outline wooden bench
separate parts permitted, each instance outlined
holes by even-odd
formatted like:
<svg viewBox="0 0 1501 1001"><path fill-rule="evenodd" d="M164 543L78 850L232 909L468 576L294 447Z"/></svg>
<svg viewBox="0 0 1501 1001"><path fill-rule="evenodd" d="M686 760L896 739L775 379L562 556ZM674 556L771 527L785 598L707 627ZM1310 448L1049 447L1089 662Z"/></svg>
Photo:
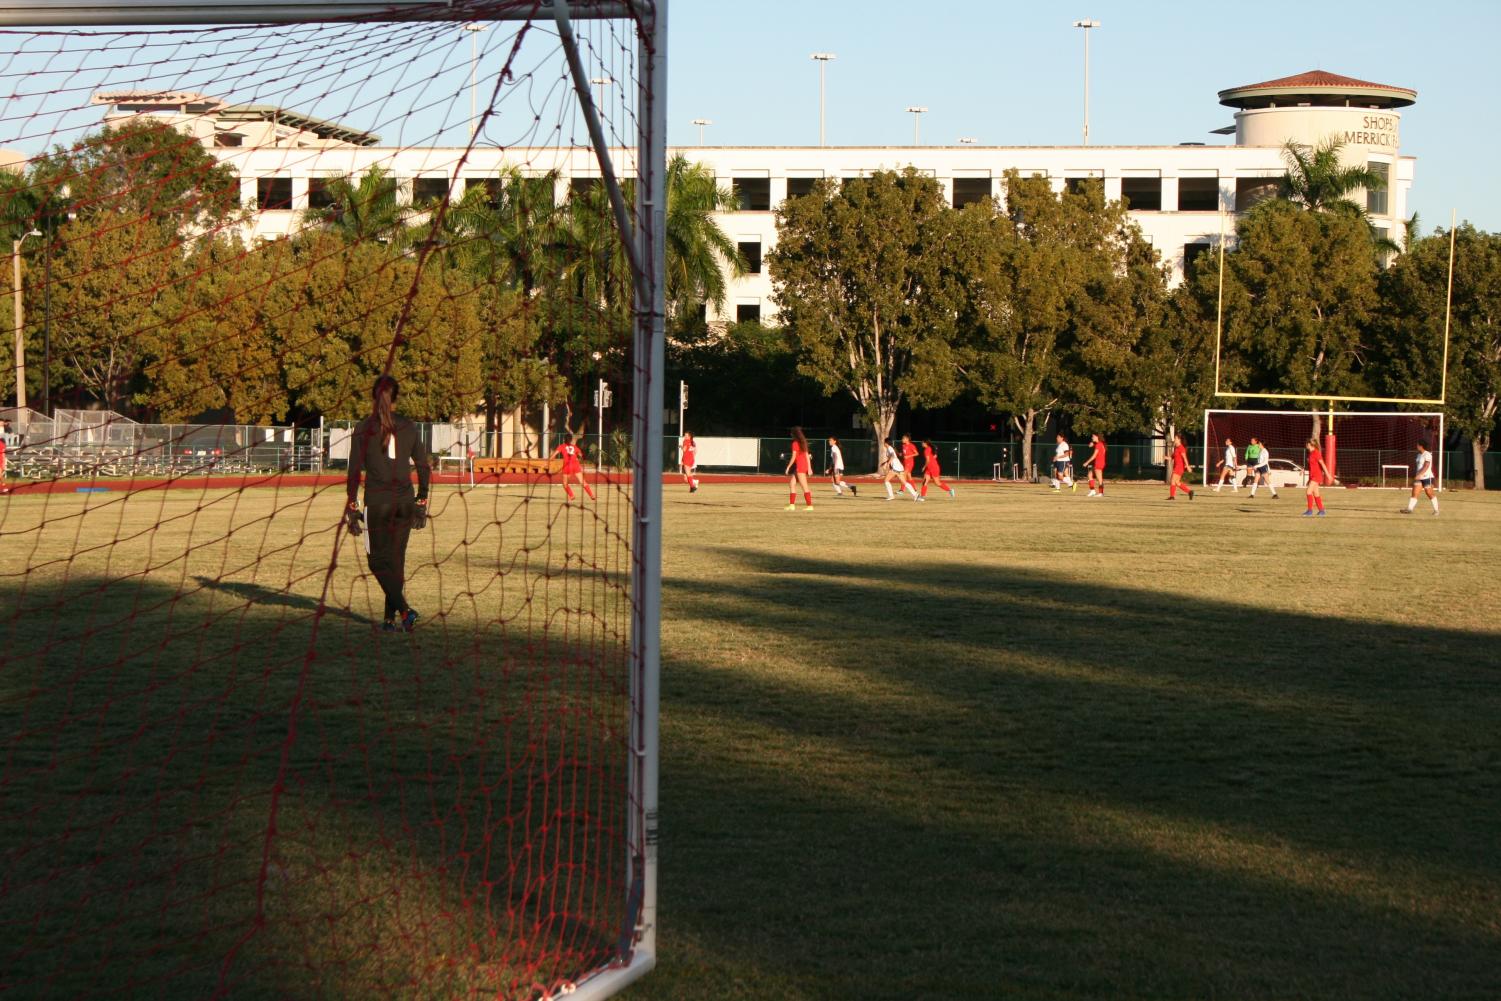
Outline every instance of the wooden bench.
<svg viewBox="0 0 1501 1001"><path fill-rule="evenodd" d="M564 461L560 458L535 458L519 457L499 458L477 457L473 459L472 470L475 474L493 474L500 475L517 474L552 475L561 473Z"/></svg>

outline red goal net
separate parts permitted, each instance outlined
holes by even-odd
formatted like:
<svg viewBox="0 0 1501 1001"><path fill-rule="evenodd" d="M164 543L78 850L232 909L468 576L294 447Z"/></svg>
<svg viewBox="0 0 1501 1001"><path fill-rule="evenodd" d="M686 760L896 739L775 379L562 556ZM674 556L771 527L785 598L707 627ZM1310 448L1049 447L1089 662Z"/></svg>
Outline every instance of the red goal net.
<svg viewBox="0 0 1501 1001"><path fill-rule="evenodd" d="M1203 467L1207 482L1222 459L1227 439L1233 443L1239 461L1244 461L1245 447L1254 435L1268 450L1275 466L1303 474L1306 482L1306 442L1314 438L1343 484L1372 487L1407 487L1420 441L1435 454L1435 468L1443 472L1443 415L1436 413L1275 411L1237 410L1210 410L1206 411Z"/></svg>
<svg viewBox="0 0 1501 1001"><path fill-rule="evenodd" d="M494 997L603 996L613 972L637 965L654 892L654 704L644 692L654 654L654 546L641 542L654 495L632 468L650 460L652 352L643 346L642 291L655 287L632 196L655 86L646 66L652 5L578 4L572 26L516 1L323 22L154 28L7 28L0 119L0 221L6 237L3 490L0 525L0 994L9 997ZM355 483L358 535L348 516L349 463L397 462L398 442L416 474L386 502ZM591 390L602 379L615 387L603 434L584 434ZM371 387L394 377L398 434L386 438Z"/></svg>

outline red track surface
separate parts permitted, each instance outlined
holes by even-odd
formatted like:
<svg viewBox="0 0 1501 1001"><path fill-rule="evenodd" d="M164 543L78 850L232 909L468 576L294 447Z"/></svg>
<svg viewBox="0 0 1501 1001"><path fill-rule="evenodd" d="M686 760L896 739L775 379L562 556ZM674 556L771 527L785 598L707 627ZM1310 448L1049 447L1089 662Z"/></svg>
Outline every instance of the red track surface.
<svg viewBox="0 0 1501 1001"><path fill-rule="evenodd" d="M220 475L212 476L197 475L172 478L100 478L92 480L73 479L8 483L9 492L13 494L96 492L120 493L167 489L206 490L236 490L248 488L338 488L346 482L343 474L263 474L239 476ZM700 474L699 478L704 487L722 484L785 484L788 477L777 475L749 474ZM523 484L558 481L558 476L527 474L487 474L474 476L475 485ZM587 473L589 483L628 484L632 476L622 473L608 474ZM468 475L452 473L434 473L432 484L468 485ZM684 487L680 473L664 473L664 485ZM865 477L852 477L856 484L877 482ZM813 477L810 482L824 484L827 477ZM951 480L955 482L970 484L991 482Z"/></svg>

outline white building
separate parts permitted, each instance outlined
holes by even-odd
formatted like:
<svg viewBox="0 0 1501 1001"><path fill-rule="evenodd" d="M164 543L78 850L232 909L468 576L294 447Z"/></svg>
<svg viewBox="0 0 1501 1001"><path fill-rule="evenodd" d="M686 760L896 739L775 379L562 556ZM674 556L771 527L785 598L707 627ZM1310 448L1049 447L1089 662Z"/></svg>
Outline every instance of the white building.
<svg viewBox="0 0 1501 1001"><path fill-rule="evenodd" d="M1143 232L1179 281L1186 260L1211 246L1234 221L1220 215L1243 211L1270 191L1286 169L1282 148L1288 140L1311 145L1332 135L1342 140L1344 162L1370 165L1390 178L1387 190L1362 193L1373 225L1400 244L1416 159L1399 153L1400 109L1415 103L1415 91L1315 71L1220 92L1220 104L1236 109L1234 126L1216 131L1235 138L1227 145L1033 147L941 146L825 147L680 147L668 151L709 166L740 203L718 220L752 265L751 273L732 281L725 314L710 320L769 319L774 315L771 281L760 261L776 241L774 208L785 198L806 190L816 178L844 178L911 166L936 178L955 207L989 196L1004 198L1001 181L1006 170L1046 176L1058 190L1087 177L1102 180L1106 199L1124 199ZM174 116L240 174L245 204L256 207L253 236L279 239L298 228L304 211L318 203L326 178L360 175L376 165L398 180L403 199L422 201L487 181L504 165L539 175L557 169L559 201L576 185L593 183L601 173L589 149L393 148L374 145L379 137L280 109L216 104L200 95L99 95L112 108L107 120L143 113ZM616 169L625 177L634 174L634 150L617 151Z"/></svg>

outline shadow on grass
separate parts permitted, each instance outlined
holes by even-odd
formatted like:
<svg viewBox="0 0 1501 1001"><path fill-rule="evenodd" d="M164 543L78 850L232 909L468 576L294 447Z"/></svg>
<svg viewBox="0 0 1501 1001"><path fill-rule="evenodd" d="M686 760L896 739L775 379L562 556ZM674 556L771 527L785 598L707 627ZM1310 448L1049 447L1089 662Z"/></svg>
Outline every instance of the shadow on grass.
<svg viewBox="0 0 1501 1001"><path fill-rule="evenodd" d="M444 617L412 636L380 634L346 607L316 623L314 598L233 582L185 592L149 579L77 578L0 593L0 850L0 994L8 998L98 997L203 998L532 996L612 959L624 914L626 708L623 699L622 655L556 625L536 633Z"/></svg>
<svg viewBox="0 0 1501 1001"><path fill-rule="evenodd" d="M668 638L664 680L664 970L629 996L676 997L672 924L703 948L680 963L796 972L799 998L993 997L1496 998L1501 986L1501 682L1495 634L1353 621L1172 597L1022 571L948 564L867 566L813 558L728 550L732 569L713 580L672 580L663 599L693 630L691 649Z"/></svg>

